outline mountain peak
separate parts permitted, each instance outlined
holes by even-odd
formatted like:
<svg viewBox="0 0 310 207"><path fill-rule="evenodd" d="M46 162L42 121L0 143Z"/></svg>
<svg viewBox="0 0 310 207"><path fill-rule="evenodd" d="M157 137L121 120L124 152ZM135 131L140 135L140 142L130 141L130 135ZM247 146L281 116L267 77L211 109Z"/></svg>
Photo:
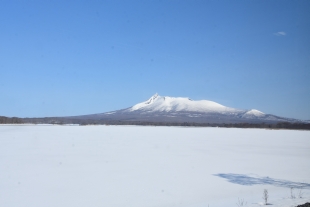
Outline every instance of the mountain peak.
<svg viewBox="0 0 310 207"><path fill-rule="evenodd" d="M265 113L261 112L261 111L254 109L252 109L248 111L242 116L245 118L254 118L261 117L265 116Z"/></svg>
<svg viewBox="0 0 310 207"><path fill-rule="evenodd" d="M160 97L157 92L156 94L155 94L149 99L145 102L143 103L148 104L152 104L156 99Z"/></svg>
<svg viewBox="0 0 310 207"><path fill-rule="evenodd" d="M149 100L150 102L150 100L154 100L158 97L161 97L157 94L159 93L155 93Z"/></svg>
<svg viewBox="0 0 310 207"><path fill-rule="evenodd" d="M130 111L134 111L144 107L153 104L151 103L155 103L153 102L160 97L158 94L159 93L155 93L153 96L146 101L141 103L139 103L130 108Z"/></svg>
<svg viewBox="0 0 310 207"><path fill-rule="evenodd" d="M252 109L248 111L247 114L251 114L257 116L261 116L266 114L260 111L255 109Z"/></svg>
<svg viewBox="0 0 310 207"><path fill-rule="evenodd" d="M161 97L157 93L147 100L147 101L139 103L128 109L128 111L138 111L136 110L147 112L195 112L204 113L208 112L217 113L224 113L228 112L230 113L234 112L239 111L239 110L227 107L212 101L204 100L195 101L190 99L191 98L177 97L171 97L167 96Z"/></svg>

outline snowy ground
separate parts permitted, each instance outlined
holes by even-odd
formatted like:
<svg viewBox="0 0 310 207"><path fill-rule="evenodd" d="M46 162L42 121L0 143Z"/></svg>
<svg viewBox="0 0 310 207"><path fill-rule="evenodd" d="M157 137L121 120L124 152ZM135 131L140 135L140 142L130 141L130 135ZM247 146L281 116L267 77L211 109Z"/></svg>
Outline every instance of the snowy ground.
<svg viewBox="0 0 310 207"><path fill-rule="evenodd" d="M268 189L270 206L293 206L310 201L310 131L248 129L153 127L123 126L9 126L1 125L0 130L0 206L11 207L193 207L222 207L237 206L238 197L247 201L247 206L261 206L263 201L262 197L264 189ZM298 192L297 188L302 187L304 193L303 198L290 199L290 187L294 187L293 191L298 198Z"/></svg>

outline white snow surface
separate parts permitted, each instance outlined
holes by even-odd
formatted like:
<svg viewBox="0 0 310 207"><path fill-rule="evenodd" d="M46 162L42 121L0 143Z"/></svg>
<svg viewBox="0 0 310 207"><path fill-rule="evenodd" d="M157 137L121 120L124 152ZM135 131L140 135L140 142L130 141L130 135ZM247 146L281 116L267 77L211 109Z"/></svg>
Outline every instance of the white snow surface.
<svg viewBox="0 0 310 207"><path fill-rule="evenodd" d="M146 101L141 103L139 103L128 109L127 111L131 112L134 111L139 110L151 112L181 112L179 111L188 112L200 112L204 113L208 112L227 113L240 112L243 110L240 110L224 106L215 102L206 100L195 101L188 98L178 97L159 96L156 92L156 94Z"/></svg>
<svg viewBox="0 0 310 207"><path fill-rule="evenodd" d="M98 207L220 207L236 206L238 198L244 199L249 207L262 206L263 201L262 197L264 189L268 189L270 206L277 207L292 207L303 203L310 202L310 188L305 186L303 198L291 199L289 184L299 183L310 184L310 131L247 129L201 128L163 127L115 126L45 126L0 125L0 206L11 207L83 207L87 206ZM262 180L267 180L270 184L254 183ZM230 182L222 176L230 177L234 181ZM294 194L298 196L298 190L294 188ZM283 186L276 185L283 182Z"/></svg>

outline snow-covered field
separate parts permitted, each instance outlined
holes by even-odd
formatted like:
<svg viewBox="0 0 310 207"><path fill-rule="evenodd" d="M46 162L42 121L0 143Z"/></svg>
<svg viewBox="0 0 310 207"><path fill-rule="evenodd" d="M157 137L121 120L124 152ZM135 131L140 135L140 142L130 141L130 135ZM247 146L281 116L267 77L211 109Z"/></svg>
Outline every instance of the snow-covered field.
<svg viewBox="0 0 310 207"><path fill-rule="evenodd" d="M248 129L153 127L123 126L17 126L1 125L0 130L0 206L7 207L189 207L222 207L237 206L238 197L247 201L247 206L260 206L263 202L263 190L267 189L269 193L269 203L273 206L293 206L310 201L310 131ZM295 200L290 198L290 187L294 187ZM303 198L298 198L299 187L303 188Z"/></svg>

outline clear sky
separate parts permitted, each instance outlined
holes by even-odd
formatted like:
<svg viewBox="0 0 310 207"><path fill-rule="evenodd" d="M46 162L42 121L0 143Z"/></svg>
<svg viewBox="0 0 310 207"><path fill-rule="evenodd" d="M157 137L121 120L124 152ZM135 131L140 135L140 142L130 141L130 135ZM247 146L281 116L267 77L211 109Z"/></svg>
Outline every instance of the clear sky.
<svg viewBox="0 0 310 207"><path fill-rule="evenodd" d="M264 112L286 117L310 120L310 0L245 0L241 1L221 0L152 0L70 1L30 1L2 0L0 4L0 115L7 116L30 117L78 115L105 112L125 108L146 100L157 92L163 96L188 97L194 100L211 100L226 106L242 109L257 109Z"/></svg>

